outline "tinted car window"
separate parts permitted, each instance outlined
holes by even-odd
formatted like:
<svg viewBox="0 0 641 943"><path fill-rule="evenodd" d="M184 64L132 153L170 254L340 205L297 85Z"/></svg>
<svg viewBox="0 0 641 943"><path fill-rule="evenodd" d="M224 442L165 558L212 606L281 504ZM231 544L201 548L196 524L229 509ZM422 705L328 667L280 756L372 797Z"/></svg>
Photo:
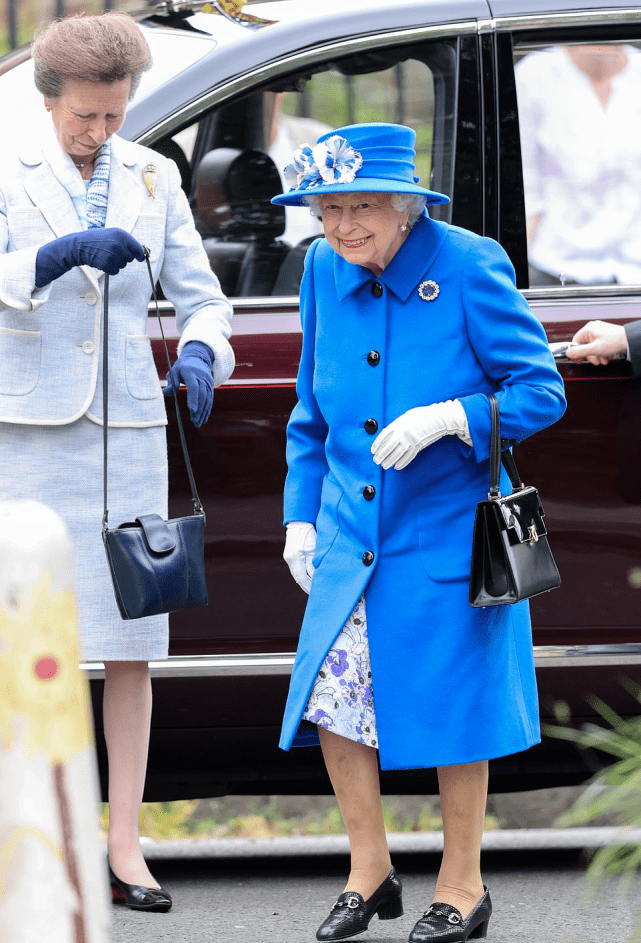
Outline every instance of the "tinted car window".
<svg viewBox="0 0 641 943"><path fill-rule="evenodd" d="M599 45L592 43L537 47L517 46L515 72L518 98L527 230L530 286L641 284L641 51L632 44L608 43Z"/></svg>
<svg viewBox="0 0 641 943"><path fill-rule="evenodd" d="M193 125L155 146L178 162L210 262L225 291L231 297L290 296L298 293L304 257L310 242L323 232L319 221L304 209L271 206L270 198L285 188L283 169L291 160L296 148L341 125L366 121L394 121L411 125L417 131L417 172L423 183L445 192L451 192L455 102L455 52L453 46L443 43L364 52L359 55L315 65L312 70L284 75L281 79L218 107ZM434 208L435 215L448 219L449 208Z"/></svg>

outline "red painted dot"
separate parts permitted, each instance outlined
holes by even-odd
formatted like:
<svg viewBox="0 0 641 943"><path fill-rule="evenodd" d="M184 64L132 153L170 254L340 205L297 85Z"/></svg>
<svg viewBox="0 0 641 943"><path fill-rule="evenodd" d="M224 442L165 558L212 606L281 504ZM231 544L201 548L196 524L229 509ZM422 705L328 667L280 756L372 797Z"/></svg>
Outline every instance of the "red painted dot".
<svg viewBox="0 0 641 943"><path fill-rule="evenodd" d="M34 669L36 676L41 680L47 681L55 678L59 671L59 665L56 659L52 657L43 657L36 662Z"/></svg>

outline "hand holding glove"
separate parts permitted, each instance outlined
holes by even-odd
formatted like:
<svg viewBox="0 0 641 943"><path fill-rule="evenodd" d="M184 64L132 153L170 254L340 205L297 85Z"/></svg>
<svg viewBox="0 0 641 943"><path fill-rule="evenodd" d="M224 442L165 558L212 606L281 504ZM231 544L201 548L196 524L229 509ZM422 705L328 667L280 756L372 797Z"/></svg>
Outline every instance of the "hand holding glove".
<svg viewBox="0 0 641 943"><path fill-rule="evenodd" d="M209 346L199 341L189 341L185 345L180 355L167 375L167 385L164 390L164 395L173 396L174 385L177 392L181 382L186 386L188 407L194 425L199 428L209 417L213 403L214 389L212 371L214 356L213 352Z"/></svg>
<svg viewBox="0 0 641 943"><path fill-rule="evenodd" d="M405 467L415 458L419 451L437 441L445 435L456 435L468 445L472 445L465 411L459 400L450 400L408 410L384 428L373 442L371 450L376 464L382 465L386 469L393 467L398 470Z"/></svg>
<svg viewBox="0 0 641 943"><path fill-rule="evenodd" d="M91 229L63 236L44 245L38 251L36 259L35 284L37 288L43 287L77 266L88 265L106 272L110 275L115 275L132 260L145 261L145 252L143 246L125 230L118 228L91 228Z"/></svg>
<svg viewBox="0 0 641 943"><path fill-rule="evenodd" d="M315 527L308 522L294 521L286 525L286 541L283 556L296 583L309 595L311 583L314 572L312 561L315 552L317 535Z"/></svg>

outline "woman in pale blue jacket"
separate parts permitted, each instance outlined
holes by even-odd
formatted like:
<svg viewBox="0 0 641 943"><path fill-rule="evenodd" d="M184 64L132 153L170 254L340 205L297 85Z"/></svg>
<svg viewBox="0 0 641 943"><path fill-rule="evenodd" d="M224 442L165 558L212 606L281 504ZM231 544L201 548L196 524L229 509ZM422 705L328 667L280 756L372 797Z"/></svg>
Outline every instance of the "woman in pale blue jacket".
<svg viewBox="0 0 641 943"><path fill-rule="evenodd" d="M418 186L414 173L414 131L397 125L371 124L341 128L300 149L286 172L293 189L273 199L277 204L310 205L320 213L326 237L309 247L301 289L303 348L297 386L298 400L288 425L288 474L285 491L286 559L297 582L309 593L282 731L282 748L319 741L350 839L351 869L347 885L317 933L318 940L344 940L365 930L375 913L384 920L402 915L401 885L390 861L381 811L378 769L439 768L445 851L432 904L412 929L410 943L454 943L486 935L492 905L480 872L480 850L487 791L488 759L527 749L540 739L528 603L475 610L467 603L474 509L488 495L491 392L498 396L502 434L513 444L556 421L564 411L563 387L541 327L515 286L512 266L498 243L429 218L424 204L447 202L447 197Z"/></svg>
<svg viewBox="0 0 641 943"><path fill-rule="evenodd" d="M66 522L74 548L82 658L105 662L104 727L109 763L109 858L116 897L137 910L169 910L172 898L154 882L141 853L137 826L146 770L151 711L151 690L148 661L168 657L168 616L123 621L118 612L101 538L102 494L101 316L104 270L113 276L110 294L109 510L112 527L146 512L167 516L166 412L146 325L150 284L142 246L149 247L153 275L175 307L180 341L168 388L184 382L193 423L200 426L210 414L214 387L227 379L233 368L230 306L208 264L173 162L116 136L142 72L151 65L148 45L133 19L123 13L91 17L74 17L52 23L34 42L35 80L53 120L52 134L3 161L0 177L0 492L6 498L33 497L55 509Z"/></svg>

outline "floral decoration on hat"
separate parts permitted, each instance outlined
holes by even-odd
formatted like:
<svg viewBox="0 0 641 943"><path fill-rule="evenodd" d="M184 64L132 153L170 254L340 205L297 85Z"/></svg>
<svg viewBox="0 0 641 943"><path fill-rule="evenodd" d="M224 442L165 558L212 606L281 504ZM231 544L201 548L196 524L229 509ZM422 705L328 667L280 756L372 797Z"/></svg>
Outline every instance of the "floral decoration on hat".
<svg viewBox="0 0 641 943"><path fill-rule="evenodd" d="M294 190L320 187L324 184L351 183L354 179L363 162L361 154L352 147L344 137L334 135L326 140L313 146L303 144L295 152L292 163L286 166L283 171L286 183Z"/></svg>
<svg viewBox="0 0 641 943"><path fill-rule="evenodd" d="M286 166L283 171L285 181L291 189L305 189L314 184L314 181L318 181L317 185L322 182L319 169L316 165L312 148L309 144L302 144L294 153L292 163Z"/></svg>

